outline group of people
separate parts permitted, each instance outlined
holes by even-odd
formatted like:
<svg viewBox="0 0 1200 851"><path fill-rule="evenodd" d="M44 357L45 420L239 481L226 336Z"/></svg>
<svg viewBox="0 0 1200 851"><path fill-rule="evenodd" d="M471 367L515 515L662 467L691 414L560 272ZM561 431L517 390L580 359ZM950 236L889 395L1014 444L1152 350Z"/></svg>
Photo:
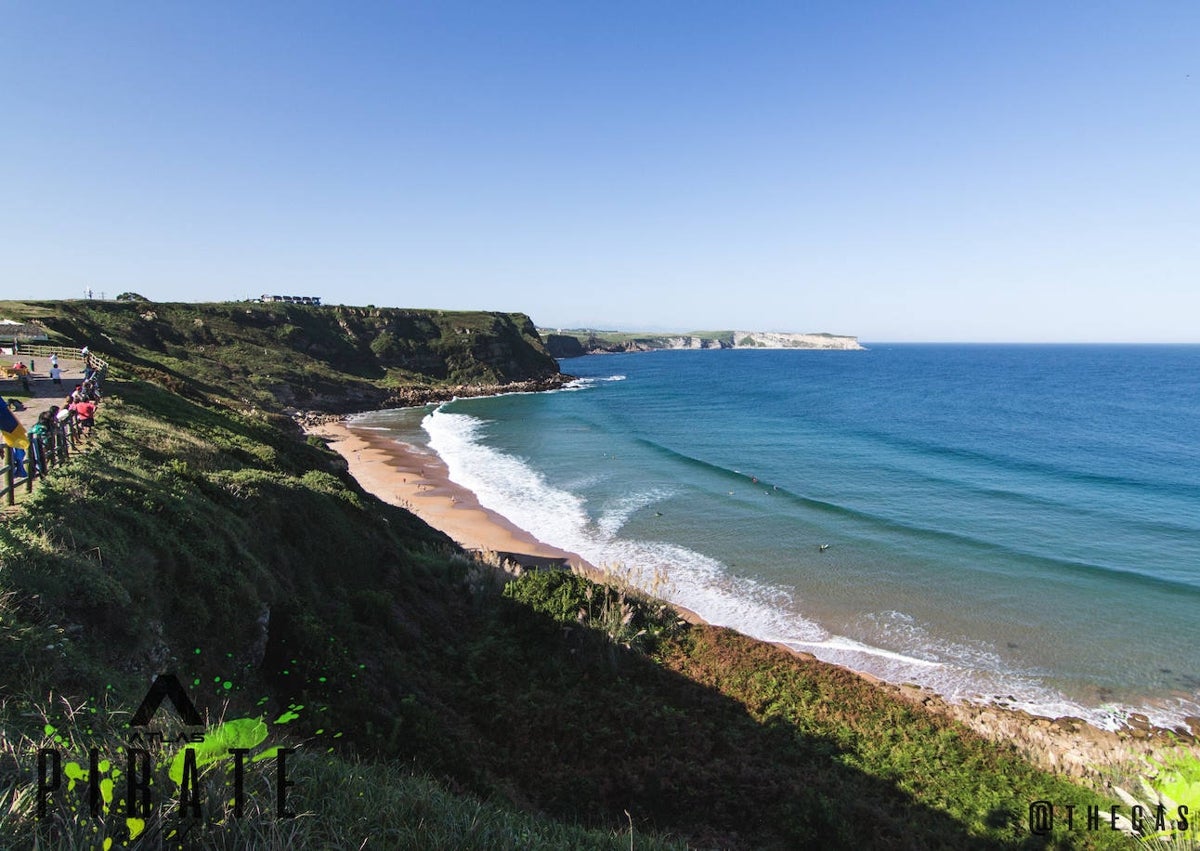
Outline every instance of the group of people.
<svg viewBox="0 0 1200 851"><path fill-rule="evenodd" d="M31 391L29 380L29 376L32 371L32 367L27 365L22 361L13 364L11 368L8 370L11 375L15 375L21 383L22 388L25 393L30 393Z"/></svg>
<svg viewBox="0 0 1200 851"><path fill-rule="evenodd" d="M32 459L39 475L45 476L48 459L65 460L68 454L72 435L88 431L94 427L94 416L101 398L96 377L92 375L76 386L62 406L52 406L40 415L37 422L29 431Z"/></svg>
<svg viewBox="0 0 1200 851"><path fill-rule="evenodd" d="M12 454L14 478L23 478L27 475L39 475L44 477L50 464L65 461L79 434L94 427L96 410L100 402L100 375L85 348L85 377L66 398L62 405L54 405L39 415L35 424L26 432L12 416L11 410L22 410L24 405L0 402L4 409L0 414L0 428L9 419L11 428L3 428L5 442L12 446ZM61 374L57 361L57 355L52 355L50 376L55 384L61 385Z"/></svg>
<svg viewBox="0 0 1200 851"><path fill-rule="evenodd" d="M69 457L71 442L71 418L78 415L68 408L54 406L38 415L37 422L28 430L29 450L32 466L28 473L45 477L50 463L61 463ZM14 470L14 477L18 475ZM14 462L16 453L14 449Z"/></svg>
<svg viewBox="0 0 1200 851"><path fill-rule="evenodd" d="M23 359L13 364L9 371L20 380L23 390L27 393L31 392L29 378L36 370L36 360L31 357L27 365ZM59 366L57 353L51 355L49 375L54 385L62 385L62 371ZM95 373L89 352L84 351L83 355L85 362L85 377Z"/></svg>
<svg viewBox="0 0 1200 851"><path fill-rule="evenodd" d="M85 429L91 429L94 424L94 415L100 400L99 388L95 377L89 377L79 384L67 398L63 407L58 412L59 416L65 414L62 418L67 420L71 415L76 416L79 426Z"/></svg>

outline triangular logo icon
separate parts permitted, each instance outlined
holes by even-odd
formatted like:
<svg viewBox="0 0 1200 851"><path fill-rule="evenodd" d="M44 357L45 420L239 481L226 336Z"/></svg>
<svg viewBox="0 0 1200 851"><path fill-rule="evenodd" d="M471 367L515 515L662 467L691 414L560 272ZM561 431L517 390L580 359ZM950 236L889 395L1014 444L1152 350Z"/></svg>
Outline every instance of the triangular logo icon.
<svg viewBox="0 0 1200 851"><path fill-rule="evenodd" d="M131 726L147 726L164 699L168 697L185 724L192 726L202 726L203 721L198 711L187 695L182 685L174 674L160 674L156 678L130 722Z"/></svg>

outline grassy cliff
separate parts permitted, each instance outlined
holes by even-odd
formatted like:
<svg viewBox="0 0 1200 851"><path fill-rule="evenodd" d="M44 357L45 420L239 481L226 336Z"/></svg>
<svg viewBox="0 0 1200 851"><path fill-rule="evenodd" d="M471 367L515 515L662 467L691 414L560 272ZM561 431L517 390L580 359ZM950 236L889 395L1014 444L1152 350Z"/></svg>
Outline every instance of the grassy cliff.
<svg viewBox="0 0 1200 851"><path fill-rule="evenodd" d="M1043 798L1082 809L1099 798L847 673L721 629L683 624L670 609L619 586L601 588L569 574L529 574L508 585L418 519L363 492L319 440L302 438L288 417L270 411L289 396L253 383L254 409L215 376L213 362L251 382L252 363L304 364L336 384L338 359L293 340L270 347L218 336L224 355L210 358L212 344L177 339L247 306L133 306L157 318L131 317L125 306L71 304L42 318L58 334L83 332L114 364L95 439L0 525L0 847L77 847L115 836L115 847L578 848L640 847L763 848L1040 848L1024 826L1029 802ZM87 768L85 749L98 740L120 755L130 746L128 720L156 673L176 672L214 732L222 719L263 720L267 744L296 746L289 806L303 817L278 819L269 804L237 820L219 790L209 796L203 818L182 819L173 811L152 823L180 835L129 841L120 815L93 816L63 790L40 821L35 811L36 749L55 746ZM1054 843L1116 847L1116 833L1071 834L1060 827ZM219 786L231 769L228 759L204 767L202 782ZM273 803L268 759L251 776ZM347 363L382 363L348 346ZM164 774L156 787L166 798L178 784Z"/></svg>
<svg viewBox="0 0 1200 851"><path fill-rule="evenodd" d="M523 314L250 303L162 303L76 300L56 302L0 302L0 318L35 320L59 339L90 346L125 367L131 375L158 382L192 398L277 410L283 406L339 411L360 410L413 401L421 396L470 395L515 382L549 386L562 377L529 318Z"/></svg>

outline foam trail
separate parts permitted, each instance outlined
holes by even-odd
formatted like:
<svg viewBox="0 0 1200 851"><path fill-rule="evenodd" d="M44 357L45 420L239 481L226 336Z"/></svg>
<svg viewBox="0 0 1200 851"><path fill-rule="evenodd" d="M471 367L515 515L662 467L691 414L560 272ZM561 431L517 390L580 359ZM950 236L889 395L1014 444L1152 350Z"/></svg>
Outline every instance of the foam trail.
<svg viewBox="0 0 1200 851"><path fill-rule="evenodd" d="M547 392L574 392L596 388L599 383L621 381L626 380L626 375L618 374L601 378L591 377L586 377L578 378L557 389Z"/></svg>
<svg viewBox="0 0 1200 851"><path fill-rule="evenodd" d="M597 524L603 536L611 541L634 513L655 503L663 501L674 495L672 491L659 488L626 495L613 501L605 507Z"/></svg>

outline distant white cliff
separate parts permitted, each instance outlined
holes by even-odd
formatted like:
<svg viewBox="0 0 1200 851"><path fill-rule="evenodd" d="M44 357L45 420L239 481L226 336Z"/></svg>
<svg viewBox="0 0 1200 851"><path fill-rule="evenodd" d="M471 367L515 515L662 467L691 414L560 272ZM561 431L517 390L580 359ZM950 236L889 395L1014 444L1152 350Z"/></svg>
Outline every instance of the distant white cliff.
<svg viewBox="0 0 1200 851"><path fill-rule="evenodd" d="M864 348L859 343L857 337L817 333L788 333L745 331L734 331L732 338L732 348L793 348L816 349L859 350Z"/></svg>
<svg viewBox="0 0 1200 851"><path fill-rule="evenodd" d="M751 331L717 332L696 332L689 334L647 334L584 329L558 330L539 329L551 354L557 358L572 357L593 353L650 351L665 349L728 349L732 348L858 350L865 349L859 343L857 337L824 333L794 333Z"/></svg>

